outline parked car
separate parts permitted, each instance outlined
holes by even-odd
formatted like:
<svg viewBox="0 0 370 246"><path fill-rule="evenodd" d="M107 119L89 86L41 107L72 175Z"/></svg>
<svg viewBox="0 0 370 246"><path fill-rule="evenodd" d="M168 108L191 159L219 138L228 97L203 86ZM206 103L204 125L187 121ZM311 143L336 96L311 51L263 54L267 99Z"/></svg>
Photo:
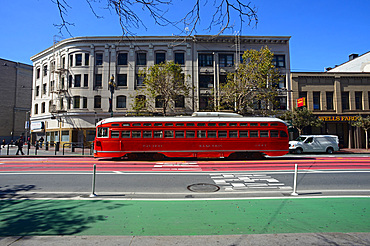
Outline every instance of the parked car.
<svg viewBox="0 0 370 246"><path fill-rule="evenodd" d="M339 150L339 140L338 136L332 135L301 135L294 141L289 141L289 150L290 152L300 154L304 152L325 152L330 154L334 152Z"/></svg>

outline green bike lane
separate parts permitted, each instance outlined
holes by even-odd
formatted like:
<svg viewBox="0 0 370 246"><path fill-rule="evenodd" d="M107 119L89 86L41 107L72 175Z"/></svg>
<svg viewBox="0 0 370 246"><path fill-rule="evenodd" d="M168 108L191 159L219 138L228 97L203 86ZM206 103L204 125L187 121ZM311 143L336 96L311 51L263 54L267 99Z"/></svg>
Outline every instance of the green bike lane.
<svg viewBox="0 0 370 246"><path fill-rule="evenodd" d="M95 198L76 200L0 200L0 237L17 236L50 236L54 235L93 236L161 236L206 235L274 234L287 233L321 233L340 232L344 233L359 232L370 232L370 197L320 198L321 197L309 198L294 197L290 198L214 200L99 200Z"/></svg>

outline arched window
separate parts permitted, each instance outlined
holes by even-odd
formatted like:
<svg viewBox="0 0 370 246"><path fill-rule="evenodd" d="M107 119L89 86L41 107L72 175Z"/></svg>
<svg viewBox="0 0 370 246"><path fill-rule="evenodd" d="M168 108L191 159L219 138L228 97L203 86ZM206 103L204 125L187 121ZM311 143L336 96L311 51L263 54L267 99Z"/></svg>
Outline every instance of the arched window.
<svg viewBox="0 0 370 246"><path fill-rule="evenodd" d="M124 95L120 96L117 96L117 99L116 108L126 108L126 96L122 96Z"/></svg>
<svg viewBox="0 0 370 246"><path fill-rule="evenodd" d="M155 102L155 108L163 108L163 96L161 95L157 96L156 95Z"/></svg>

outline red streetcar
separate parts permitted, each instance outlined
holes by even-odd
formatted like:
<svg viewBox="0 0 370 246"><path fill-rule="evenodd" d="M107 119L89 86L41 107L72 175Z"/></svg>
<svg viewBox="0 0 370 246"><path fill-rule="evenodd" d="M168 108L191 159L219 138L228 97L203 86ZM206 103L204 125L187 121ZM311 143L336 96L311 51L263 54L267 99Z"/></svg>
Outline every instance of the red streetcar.
<svg viewBox="0 0 370 246"><path fill-rule="evenodd" d="M263 155L274 156L281 156L289 153L289 142L286 125L281 119L265 117L243 117L237 114L229 113L211 113L204 112L185 117L126 117L108 118L99 122L96 129L97 133L94 144L94 157L109 157L114 158L127 157L131 159L161 159L165 157L227 158L226 157L238 159L256 158Z"/></svg>

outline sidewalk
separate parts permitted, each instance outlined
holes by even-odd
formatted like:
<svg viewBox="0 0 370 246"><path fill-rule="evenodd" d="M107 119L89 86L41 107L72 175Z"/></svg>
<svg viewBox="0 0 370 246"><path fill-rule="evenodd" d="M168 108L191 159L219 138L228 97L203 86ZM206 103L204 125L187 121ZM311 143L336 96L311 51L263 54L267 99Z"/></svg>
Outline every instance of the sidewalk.
<svg viewBox="0 0 370 246"><path fill-rule="evenodd" d="M287 198L232 200L184 200L180 201L100 200L93 199L75 200L0 200L0 212L2 216L0 223L0 245L88 245L104 243L106 245L247 245L370 245L370 197L358 198L348 198Z"/></svg>

